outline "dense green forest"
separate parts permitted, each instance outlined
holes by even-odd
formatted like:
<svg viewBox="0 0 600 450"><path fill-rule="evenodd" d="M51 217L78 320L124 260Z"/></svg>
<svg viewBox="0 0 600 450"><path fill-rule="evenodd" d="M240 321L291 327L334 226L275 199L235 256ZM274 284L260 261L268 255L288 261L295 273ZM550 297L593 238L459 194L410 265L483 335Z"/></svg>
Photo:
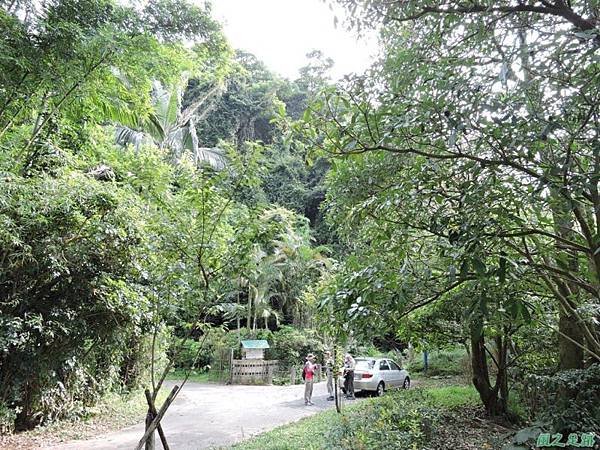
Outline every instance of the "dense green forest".
<svg viewBox="0 0 600 450"><path fill-rule="evenodd" d="M248 329L275 327L280 323L306 324L313 302L303 294L330 267L329 250L315 243L329 240L318 205L324 198L322 181L326 164L305 165L303 151L287 143L276 119L299 118L313 92L326 81L321 54L313 53L301 78L292 82L277 77L252 55L231 50L209 10L174 1L151 1L141 10L105 1L61 1L44 3L10 2L2 6L1 128L1 290L2 294L0 387L2 414L8 414L20 429L83 410L110 389L138 384L149 374L151 343L159 338L168 343L169 335L199 337L210 327L241 319Z"/></svg>
<svg viewBox="0 0 600 450"><path fill-rule="evenodd" d="M281 78L253 55L231 47L209 6L173 0L152 0L132 6L110 0L0 0L0 432L20 431L66 418L81 417L106 394L150 386L155 398L170 368L206 368L216 347L236 347L241 337L266 337L275 343L272 356L293 366L305 353L332 347L353 352L464 349L469 377L487 416L523 427L536 423L550 432L586 432L600 429L600 57L600 4L596 1L421 1L339 0L334 3L348 14L344 24L359 35L376 30L381 54L368 71L336 81L328 76L334 61L318 50L311 51L296 80Z"/></svg>

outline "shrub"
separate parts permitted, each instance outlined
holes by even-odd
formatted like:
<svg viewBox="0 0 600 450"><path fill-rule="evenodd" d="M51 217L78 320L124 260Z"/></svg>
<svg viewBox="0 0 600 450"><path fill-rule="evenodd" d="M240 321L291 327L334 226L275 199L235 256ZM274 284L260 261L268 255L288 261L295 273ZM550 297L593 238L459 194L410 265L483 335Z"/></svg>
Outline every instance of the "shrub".
<svg viewBox="0 0 600 450"><path fill-rule="evenodd" d="M437 417L436 410L427 404L427 400L420 391L392 393L382 398L370 400L350 414L344 415L339 422L333 426L327 437L327 442L334 443L334 448L353 448L406 449L422 445L432 434L434 422Z"/></svg>
<svg viewBox="0 0 600 450"><path fill-rule="evenodd" d="M0 403L0 436L3 435L12 433L14 430L14 425L16 418L16 412L12 409L8 408L4 403Z"/></svg>
<svg viewBox="0 0 600 450"><path fill-rule="evenodd" d="M273 346L273 333L269 330L259 330L254 334L244 326L239 332L239 337L237 330L224 331L220 329L213 329L206 338L200 337L199 340L193 339L186 339L182 345L180 339L174 339L171 346L168 351L168 356L172 363L174 368L179 369L191 369L207 370L209 366L213 366L220 356L219 351L234 349L234 358L238 359L241 358L241 348L239 344L239 339L243 340L250 339L265 339ZM267 359L272 359L270 355L271 349L266 352ZM198 353L198 360L194 361Z"/></svg>
<svg viewBox="0 0 600 450"><path fill-rule="evenodd" d="M211 362L211 357L214 347L213 342L208 339L203 343L192 339L187 339L181 345L179 340L175 340L173 346L169 349L168 356L172 363L172 366L177 369L197 369L206 370Z"/></svg>
<svg viewBox="0 0 600 450"><path fill-rule="evenodd" d="M180 351L176 351L180 341L176 339L167 354L175 369L186 369L190 368L205 372L210 366L212 375L219 375L215 380L222 381L227 379L227 372L219 370L219 361L227 363L223 358L225 354L228 362L230 349L234 349L234 358L238 359L242 356L239 340L254 339L263 339L268 341L271 347L265 351L265 358L280 361L279 370L273 378L273 384L281 385L290 383L289 369L294 365L297 369L297 383L303 383L298 371L303 364L305 355L309 353L314 353L318 355L318 359L322 360L323 343L314 330L299 330L290 326L282 326L278 331L260 330L253 332L244 327L239 330L224 331L220 330L213 330L205 341L199 355L198 359L194 364L194 360L200 346L200 341L189 339L185 341Z"/></svg>
<svg viewBox="0 0 600 450"><path fill-rule="evenodd" d="M282 326L279 330L273 333L273 340L270 351L268 353L270 359L275 359L280 361L282 366L302 365L305 356L309 353L319 354L324 350L324 346L322 342L319 338L315 330L299 330L290 326Z"/></svg>
<svg viewBox="0 0 600 450"><path fill-rule="evenodd" d="M138 225L141 204L129 190L95 180L79 171L60 175L35 178L13 176L6 179L0 192L0 245L4 256L0 260L0 288L3 304L0 318L0 402L16 412L16 429L27 428L58 418L79 415L113 384L118 384L118 371L129 346L129 336L141 333L145 326L148 310L144 290L138 282L143 250L139 245L143 230Z"/></svg>
<svg viewBox="0 0 600 450"><path fill-rule="evenodd" d="M525 401L531 417L550 424L554 430L562 432L581 432L600 429L600 364L595 364L586 369L577 369L562 371L550 376L544 376L532 375L526 378L521 387L521 398Z"/></svg>
<svg viewBox="0 0 600 450"><path fill-rule="evenodd" d="M141 382L151 378L152 338L151 334L137 334L130 339L130 344L124 354L123 360L120 366L119 376L121 387L124 391L130 391L140 386ZM163 328L156 334L154 357L154 368L155 374L160 375L163 371L167 364L167 352L171 339L171 335L167 328Z"/></svg>
<svg viewBox="0 0 600 450"><path fill-rule="evenodd" d="M294 423L288 424L256 437L233 446L235 449L254 450L277 449L277 450L308 449L347 450L378 449L407 449L420 448L432 437L439 415L430 397L419 391L391 392L383 397L373 398L353 404L347 404L342 415L337 414L335 410L324 411Z"/></svg>

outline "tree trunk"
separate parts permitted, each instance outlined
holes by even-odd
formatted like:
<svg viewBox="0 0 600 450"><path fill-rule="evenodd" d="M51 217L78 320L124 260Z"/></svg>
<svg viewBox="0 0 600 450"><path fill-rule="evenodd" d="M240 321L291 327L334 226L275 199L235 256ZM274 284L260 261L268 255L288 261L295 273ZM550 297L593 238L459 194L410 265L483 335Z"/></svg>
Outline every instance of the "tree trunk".
<svg viewBox="0 0 600 450"><path fill-rule="evenodd" d="M559 294L565 299L562 303L558 298L559 323L558 324L559 366L561 370L576 369L583 368L583 353L582 346L585 340L578 319L573 315L573 311L577 306L576 300L579 295L579 289L577 285L561 280L555 280ZM555 231L557 235L567 239L577 240L574 236L574 223L571 215L571 209L569 205L555 190L551 190L554 200L551 207ZM557 252L561 252L567 261L557 260L555 265L571 273L577 273L579 269L577 257L561 251L557 242ZM564 302L568 303L565 307Z"/></svg>
<svg viewBox="0 0 600 450"><path fill-rule="evenodd" d="M574 343L565 336L567 336L576 341L582 343L584 342L583 334L577 322L577 319L568 314L563 307L559 307L559 329L560 333L558 337L559 353L559 362L560 370L579 369L583 368L583 363L584 357L582 348Z"/></svg>
<svg viewBox="0 0 600 450"><path fill-rule="evenodd" d="M241 325L240 312L239 308L236 312L236 323L237 327L238 345L241 345ZM241 278L239 282L239 287L237 295L237 301L238 307L240 304L240 298L241 282Z"/></svg>
<svg viewBox="0 0 600 450"><path fill-rule="evenodd" d="M507 361L508 344L509 340L508 334L505 329L504 334L504 338L501 336L496 336L495 341L497 349L497 363L498 371L496 379L496 386L498 387L499 397L504 406L505 414L508 414L508 399L509 393L508 384Z"/></svg>
<svg viewBox="0 0 600 450"><path fill-rule="evenodd" d="M250 332L251 327L252 307L252 301L251 286L252 285L248 284L248 301L247 322L246 327Z"/></svg>
<svg viewBox="0 0 600 450"><path fill-rule="evenodd" d="M154 431L148 438L145 443L145 450L154 450L155 448L155 440ZM154 418L154 416L149 407L147 413L145 423L145 429L148 430Z"/></svg>
<svg viewBox="0 0 600 450"><path fill-rule="evenodd" d="M482 334L480 337L472 336L471 341L471 356L473 376L473 383L480 396L481 400L484 405L487 414L492 417L503 416L507 416L507 408L506 401L498 395L500 386L502 385L503 379L506 375L505 370L499 369L496 385L492 386L490 383L484 337Z"/></svg>

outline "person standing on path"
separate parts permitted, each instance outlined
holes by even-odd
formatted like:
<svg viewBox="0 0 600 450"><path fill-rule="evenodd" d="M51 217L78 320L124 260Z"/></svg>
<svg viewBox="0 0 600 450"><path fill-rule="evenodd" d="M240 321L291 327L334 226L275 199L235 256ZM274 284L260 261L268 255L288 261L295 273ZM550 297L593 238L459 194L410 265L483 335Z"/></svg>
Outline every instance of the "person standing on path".
<svg viewBox="0 0 600 450"><path fill-rule="evenodd" d="M314 362L315 358L313 354L308 354L306 358L306 362L303 369L305 386L305 393L304 395L305 405L313 405L312 398L314 377L314 373L318 366Z"/></svg>
<svg viewBox="0 0 600 450"><path fill-rule="evenodd" d="M346 397L348 399L353 400L355 399L354 390L354 371L356 363L352 355L348 353L345 357L344 368L345 385Z"/></svg>
<svg viewBox="0 0 600 450"><path fill-rule="evenodd" d="M327 385L327 390L329 395L327 399L329 401L334 400L334 393L333 372L334 362L330 351L326 351L324 355L325 357L325 366Z"/></svg>

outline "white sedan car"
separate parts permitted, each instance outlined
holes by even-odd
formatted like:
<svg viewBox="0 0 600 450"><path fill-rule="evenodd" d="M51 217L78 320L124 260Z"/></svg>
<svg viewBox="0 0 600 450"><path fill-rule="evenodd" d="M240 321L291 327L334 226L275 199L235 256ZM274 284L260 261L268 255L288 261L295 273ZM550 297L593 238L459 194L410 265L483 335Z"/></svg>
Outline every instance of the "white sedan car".
<svg viewBox="0 0 600 450"><path fill-rule="evenodd" d="M410 377L408 371L401 369L399 365L390 359L384 358L377 358L361 357L355 359L356 363L354 374L354 387L355 391L361 390L375 393L377 396L381 396L388 389L397 388L410 389ZM343 377L340 377L340 382L343 387Z"/></svg>

